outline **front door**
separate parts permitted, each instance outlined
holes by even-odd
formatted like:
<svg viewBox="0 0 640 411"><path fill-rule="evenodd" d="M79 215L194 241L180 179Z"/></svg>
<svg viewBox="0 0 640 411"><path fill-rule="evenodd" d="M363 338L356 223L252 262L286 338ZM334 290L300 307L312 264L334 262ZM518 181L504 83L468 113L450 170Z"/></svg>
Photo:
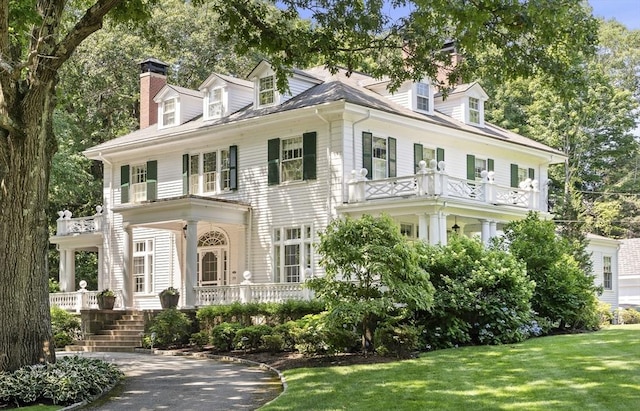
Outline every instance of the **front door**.
<svg viewBox="0 0 640 411"><path fill-rule="evenodd" d="M199 281L201 286L222 285L227 285L228 275L228 255L226 247L208 247L204 248L200 248L198 253Z"/></svg>

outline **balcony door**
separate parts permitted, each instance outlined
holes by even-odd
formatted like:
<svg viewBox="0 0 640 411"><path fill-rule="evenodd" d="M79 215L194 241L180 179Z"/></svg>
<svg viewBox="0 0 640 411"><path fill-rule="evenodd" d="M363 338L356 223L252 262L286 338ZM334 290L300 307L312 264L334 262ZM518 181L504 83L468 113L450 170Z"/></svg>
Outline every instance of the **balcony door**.
<svg viewBox="0 0 640 411"><path fill-rule="evenodd" d="M198 243L198 280L200 286L219 286L228 284L228 269L229 265L228 256L228 243L226 235L219 231L210 231L201 236Z"/></svg>

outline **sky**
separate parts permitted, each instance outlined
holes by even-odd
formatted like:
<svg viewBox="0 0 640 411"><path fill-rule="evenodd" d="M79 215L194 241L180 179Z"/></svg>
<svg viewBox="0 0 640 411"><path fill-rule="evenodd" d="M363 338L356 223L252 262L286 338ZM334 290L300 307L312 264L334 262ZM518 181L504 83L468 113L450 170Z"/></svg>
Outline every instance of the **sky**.
<svg viewBox="0 0 640 411"><path fill-rule="evenodd" d="M629 29L636 30L640 29L640 0L587 0L593 9L594 16L598 17L602 17L606 19L614 19L623 24Z"/></svg>

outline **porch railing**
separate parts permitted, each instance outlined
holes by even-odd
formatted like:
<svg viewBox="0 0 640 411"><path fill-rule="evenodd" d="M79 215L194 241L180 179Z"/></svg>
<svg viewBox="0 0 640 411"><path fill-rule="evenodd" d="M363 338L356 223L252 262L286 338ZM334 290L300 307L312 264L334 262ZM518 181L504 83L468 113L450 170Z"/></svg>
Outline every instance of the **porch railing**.
<svg viewBox="0 0 640 411"><path fill-rule="evenodd" d="M288 300L307 300L313 297L312 292L304 287L302 283L264 283L260 284L250 283L224 286L210 286L196 287L196 300L198 306L230 304L236 302L246 303L251 302L282 302Z"/></svg>
<svg viewBox="0 0 640 411"><path fill-rule="evenodd" d="M78 234L96 232L101 231L103 226L103 216L102 214L103 210L102 206L96 206L96 214L88 217L72 218L72 214L69 210L59 211L58 214L56 235L60 236L72 234Z"/></svg>
<svg viewBox="0 0 640 411"><path fill-rule="evenodd" d="M366 179L367 170L352 171L352 177L348 184L348 203L359 203L376 199L406 197L433 197L456 198L493 204L503 204L535 210L546 211L546 192L540 192L538 180L527 179L519 183L519 187L508 187L495 184L495 172L483 170L481 181L463 179L449 176L445 170L445 163L432 160L428 168L425 161L420 162L418 172L414 175L375 180Z"/></svg>
<svg viewBox="0 0 640 411"><path fill-rule="evenodd" d="M66 292L50 293L49 298L50 306L56 306L68 311L74 311L78 313L82 310L93 309L98 309L98 304L97 299L98 291L89 291L83 288L74 292ZM116 291L116 299L114 309L124 309L123 299L121 291Z"/></svg>

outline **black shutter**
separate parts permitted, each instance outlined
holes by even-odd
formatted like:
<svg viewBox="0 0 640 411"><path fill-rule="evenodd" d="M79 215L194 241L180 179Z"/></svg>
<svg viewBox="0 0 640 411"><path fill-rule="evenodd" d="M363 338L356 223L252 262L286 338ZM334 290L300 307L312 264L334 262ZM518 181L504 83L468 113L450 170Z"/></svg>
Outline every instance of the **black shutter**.
<svg viewBox="0 0 640 411"><path fill-rule="evenodd" d="M438 163L441 161L445 161L445 150L442 148L437 148L436 151L436 159Z"/></svg>
<svg viewBox="0 0 640 411"><path fill-rule="evenodd" d="M518 175L518 165L516 164L511 164L510 168L511 172L511 187L517 188L519 186Z"/></svg>
<svg viewBox="0 0 640 411"><path fill-rule="evenodd" d="M495 171L494 168L494 160L492 159L488 159L487 162L487 171Z"/></svg>
<svg viewBox="0 0 640 411"><path fill-rule="evenodd" d="M157 160L147 161L147 183L146 181L147 187L147 200L157 200Z"/></svg>
<svg viewBox="0 0 640 411"><path fill-rule="evenodd" d="M535 178L535 169L531 168L529 168L528 171L528 177L532 180L536 179Z"/></svg>
<svg viewBox="0 0 640 411"><path fill-rule="evenodd" d="M397 153L396 146L397 148L397 143L395 138L389 137L388 140L388 178L397 177L397 160L396 162Z"/></svg>
<svg viewBox="0 0 640 411"><path fill-rule="evenodd" d="M229 147L229 162L230 190L238 190L238 150L237 145L233 145Z"/></svg>
<svg viewBox="0 0 640 411"><path fill-rule="evenodd" d="M268 185L276 185L280 183L279 176L279 165L280 143L280 138L270 139L268 142Z"/></svg>
<svg viewBox="0 0 640 411"><path fill-rule="evenodd" d="M475 157L476 156L468 154L470 155L467 155L467 179L470 180L475 180L476 176L475 175Z"/></svg>
<svg viewBox="0 0 640 411"><path fill-rule="evenodd" d="M363 163L363 168L367 169L368 173L368 177L373 175L372 169L373 165L372 156L372 133L368 132L363 132L362 135Z"/></svg>
<svg viewBox="0 0 640 411"><path fill-rule="evenodd" d="M190 187L189 180L189 175L190 169L189 164L190 158L189 154L183 154L182 161L182 175L183 191L183 195L188 195L189 193L189 185Z"/></svg>
<svg viewBox="0 0 640 411"><path fill-rule="evenodd" d="M316 132L303 133L303 180L316 180Z"/></svg>
<svg viewBox="0 0 640 411"><path fill-rule="evenodd" d="M423 145L421 144L416 144L418 143L414 144L414 171L416 174L419 170L419 163L424 159L423 156ZM427 163L427 167L429 166Z"/></svg>
<svg viewBox="0 0 640 411"><path fill-rule="evenodd" d="M129 165L122 165L121 168L121 182L120 186L121 190L121 203L123 204L129 202L129 195L130 169Z"/></svg>

